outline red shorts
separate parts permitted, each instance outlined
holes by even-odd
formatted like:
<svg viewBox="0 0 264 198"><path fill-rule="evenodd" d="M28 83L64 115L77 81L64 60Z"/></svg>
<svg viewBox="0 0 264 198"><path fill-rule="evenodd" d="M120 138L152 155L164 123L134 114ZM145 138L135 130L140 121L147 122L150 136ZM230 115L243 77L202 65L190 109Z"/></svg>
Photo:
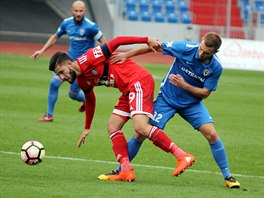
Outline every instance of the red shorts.
<svg viewBox="0 0 264 198"><path fill-rule="evenodd" d="M155 83L153 78L152 75L149 75L144 78L130 85L129 92L130 93L123 93L119 99L119 100L115 106L112 114L116 114L122 117L131 117L136 114L145 114L152 119L153 115L153 103L154 95Z"/></svg>

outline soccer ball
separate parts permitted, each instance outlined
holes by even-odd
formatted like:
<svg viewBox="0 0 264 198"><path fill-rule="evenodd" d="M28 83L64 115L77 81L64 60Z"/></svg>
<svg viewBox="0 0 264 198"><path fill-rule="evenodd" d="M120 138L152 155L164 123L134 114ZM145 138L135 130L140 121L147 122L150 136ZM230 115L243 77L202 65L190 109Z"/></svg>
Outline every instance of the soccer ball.
<svg viewBox="0 0 264 198"><path fill-rule="evenodd" d="M45 155L45 151L44 147L40 142L36 141L28 141L22 146L21 151L21 157L24 162L29 165L34 165L38 164L44 160Z"/></svg>

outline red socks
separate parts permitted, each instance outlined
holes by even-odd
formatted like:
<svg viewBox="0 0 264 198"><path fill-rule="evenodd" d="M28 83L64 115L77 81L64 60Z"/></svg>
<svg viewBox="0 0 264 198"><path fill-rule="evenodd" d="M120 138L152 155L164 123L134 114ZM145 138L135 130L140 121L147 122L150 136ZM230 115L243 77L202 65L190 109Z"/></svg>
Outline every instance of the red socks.
<svg viewBox="0 0 264 198"><path fill-rule="evenodd" d="M163 150L167 152L171 152L176 158L179 158L187 154L171 140L162 130L154 126L153 126L149 134L148 139L150 139L153 143L155 145Z"/></svg>
<svg viewBox="0 0 264 198"><path fill-rule="evenodd" d="M125 137L122 131L120 130L113 132L109 135L112 141L112 147L115 154L116 158L120 164L121 166L121 170L123 171L127 171L131 169L131 168L128 156L127 146L127 142Z"/></svg>

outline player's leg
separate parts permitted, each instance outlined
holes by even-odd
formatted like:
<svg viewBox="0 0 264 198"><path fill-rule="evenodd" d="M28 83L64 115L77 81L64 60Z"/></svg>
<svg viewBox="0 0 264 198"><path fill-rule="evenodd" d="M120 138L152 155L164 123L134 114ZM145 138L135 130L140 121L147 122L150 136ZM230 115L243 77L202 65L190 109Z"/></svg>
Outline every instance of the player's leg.
<svg viewBox="0 0 264 198"><path fill-rule="evenodd" d="M218 136L213 123L207 123L200 126L199 129L204 136L208 141L210 146L211 151L215 161L220 169L224 178L226 186L232 188L238 188L240 187L240 183L233 177L231 175L228 163L228 160L226 152L224 145L222 141Z"/></svg>
<svg viewBox="0 0 264 198"><path fill-rule="evenodd" d="M69 96L72 99L83 103L79 108L79 112L84 112L85 108L84 104L85 98L83 91L79 88L79 87L76 80L70 85Z"/></svg>
<svg viewBox="0 0 264 198"><path fill-rule="evenodd" d="M112 142L112 148L113 150L117 160L120 164L121 168L122 171L117 175L112 176L107 178L108 180L123 181L134 181L135 177L134 172L130 164L130 162L128 156L127 142L122 130L123 125L125 124L127 120L125 120L121 117L115 114L112 114L109 120L108 125L108 130L109 136Z"/></svg>
<svg viewBox="0 0 264 198"><path fill-rule="evenodd" d="M56 102L58 98L59 87L60 87L63 81L57 75L53 75L52 80L51 78L50 84L48 98L48 105L46 114L37 121L41 122L53 122L53 114Z"/></svg>
<svg viewBox="0 0 264 198"><path fill-rule="evenodd" d="M185 152L179 147L168 137L164 131L157 127L149 124L149 117L154 117L152 116L153 108L154 82L154 81L151 75L139 81L134 84L130 89L129 99L131 114L135 130L136 131L147 138L152 141L154 145L162 149L163 151L172 153L178 160L179 163L176 168L173 174L174 176L178 176L180 174L195 161L195 158L189 154ZM180 161L179 159L185 159Z"/></svg>
<svg viewBox="0 0 264 198"><path fill-rule="evenodd" d="M183 118L189 122L194 128L199 130L207 140L210 146L211 151L215 161L220 169L225 180L228 180L225 182L228 187L234 188L238 188L240 185L231 175L230 170L228 165L228 161L225 148L223 143L219 137L216 130L214 126L214 121L211 116L207 109L203 104L204 103L199 103L187 109L181 111L180 114ZM227 181L231 179L231 182Z"/></svg>

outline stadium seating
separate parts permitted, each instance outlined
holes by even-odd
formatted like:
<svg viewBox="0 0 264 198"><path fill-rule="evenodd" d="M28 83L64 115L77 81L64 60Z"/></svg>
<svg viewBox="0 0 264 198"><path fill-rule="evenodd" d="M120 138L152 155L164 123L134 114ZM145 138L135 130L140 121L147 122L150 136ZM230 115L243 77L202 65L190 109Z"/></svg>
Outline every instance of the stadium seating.
<svg viewBox="0 0 264 198"><path fill-rule="evenodd" d="M165 18L163 14L161 12L157 12L157 14L156 12L154 16L155 22L159 22L160 23L165 22Z"/></svg>
<svg viewBox="0 0 264 198"><path fill-rule="evenodd" d="M168 22L171 23L177 23L178 22L178 18L176 14L174 13L169 13L167 17L168 17Z"/></svg>
<svg viewBox="0 0 264 198"><path fill-rule="evenodd" d="M165 9L167 14L171 13L175 13L174 12L176 8L175 3L171 2L173 1L168 1L166 2L165 3Z"/></svg>
<svg viewBox="0 0 264 198"><path fill-rule="evenodd" d="M244 24L251 24L253 23L254 25L259 24L264 24L263 16L264 14L264 0L251 0L253 1L247 0L240 0L240 9L241 11Z"/></svg>
<svg viewBox="0 0 264 198"><path fill-rule="evenodd" d="M139 4L140 12L142 13L146 11L149 11L149 4L147 0L140 0Z"/></svg>
<svg viewBox="0 0 264 198"><path fill-rule="evenodd" d="M264 12L264 0L260 1L262 0L257 1L259 0L256 0L255 3L255 10L258 12Z"/></svg>
<svg viewBox="0 0 264 198"><path fill-rule="evenodd" d="M185 0L181 0L179 4L179 8L181 12L188 12L189 8L187 2Z"/></svg>
<svg viewBox="0 0 264 198"><path fill-rule="evenodd" d="M126 0L126 10L128 14L130 11L135 11L136 9L136 4L134 0Z"/></svg>
<svg viewBox="0 0 264 198"><path fill-rule="evenodd" d="M179 23L190 24L192 21L191 15L189 9L188 0L123 0L124 2L125 7L124 12L128 20L133 21L155 22L164 23L162 22L169 23ZM136 13L139 16L135 16Z"/></svg>
<svg viewBox="0 0 264 198"><path fill-rule="evenodd" d="M181 15L181 22L184 24L191 24L192 23L190 14L187 12L182 12Z"/></svg>
<svg viewBox="0 0 264 198"><path fill-rule="evenodd" d="M137 21L139 17L138 18L138 14L135 10L131 10L129 11L128 12L127 17L129 21Z"/></svg>
<svg viewBox="0 0 264 198"><path fill-rule="evenodd" d="M162 10L162 5L160 1L159 0L155 0L154 2L153 0L152 7L152 12L154 13L163 11Z"/></svg>
<svg viewBox="0 0 264 198"><path fill-rule="evenodd" d="M148 11L144 11L143 14L141 11L141 20L146 22L150 22L151 20L151 15Z"/></svg>
<svg viewBox="0 0 264 198"><path fill-rule="evenodd" d="M200 25L222 26L226 26L227 8L227 1L225 0L212 0L194 1L195 0L191 1L190 10L195 17L193 19L192 23ZM240 9L238 6L237 0L231 0L231 22L230 20L231 26L243 27L243 22L241 18L241 14Z"/></svg>

